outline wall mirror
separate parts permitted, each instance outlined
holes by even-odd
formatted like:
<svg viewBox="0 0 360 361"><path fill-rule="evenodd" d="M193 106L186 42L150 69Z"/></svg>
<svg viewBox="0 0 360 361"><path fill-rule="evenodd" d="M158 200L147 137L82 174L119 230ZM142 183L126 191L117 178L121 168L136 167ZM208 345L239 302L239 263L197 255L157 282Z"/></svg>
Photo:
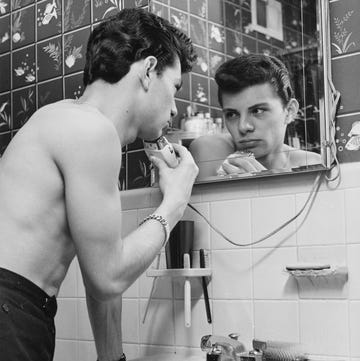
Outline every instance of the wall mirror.
<svg viewBox="0 0 360 361"><path fill-rule="evenodd" d="M183 144L191 151L200 169L197 183L222 182L231 180L304 172L329 168L332 161L327 145L330 140L330 88L328 82L330 71L329 37L328 22L328 2L324 0L317 1L305 0L191 0L183 11L173 9L182 1L169 0L168 17L176 26L184 27L184 19L188 21L185 29L193 40L199 57L195 69L190 75L189 88L190 92L189 103L180 102L183 108L179 110L180 115L167 135L169 140ZM244 141L239 135L236 140L227 125L227 116L217 100L217 86L214 80L215 69L224 61L245 53L260 53L273 56L281 60L289 71L292 85L298 105L298 110L291 120L280 130L268 129L262 132L250 127L251 134L244 135ZM272 146L267 138L270 134L279 131L284 146L269 160L264 162L266 149ZM164 8L164 3L153 1L151 9L161 15ZM240 170L233 168L235 157L237 164L250 163ZM200 77L202 70L207 76ZM180 95L183 101L187 96ZM228 162L223 163L229 155ZM208 95L204 89L208 89Z"/></svg>

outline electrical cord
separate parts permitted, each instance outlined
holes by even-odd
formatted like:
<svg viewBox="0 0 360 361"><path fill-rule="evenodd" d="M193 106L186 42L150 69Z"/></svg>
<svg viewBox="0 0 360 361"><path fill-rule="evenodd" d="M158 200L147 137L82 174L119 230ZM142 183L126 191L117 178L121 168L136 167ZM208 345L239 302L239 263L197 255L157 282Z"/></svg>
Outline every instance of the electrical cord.
<svg viewBox="0 0 360 361"><path fill-rule="evenodd" d="M313 184L312 188L304 204L298 213L294 216L285 222L274 230L270 232L258 240L253 242L243 244L237 243L228 238L226 235L214 226L211 223L202 213L195 208L192 204L188 203L189 208L195 211L199 216L203 218L213 231L214 231L218 234L225 240L233 245L240 247L245 247L250 246L261 243L277 233L299 217L303 212L310 201L314 199L318 191L321 184L324 173L323 172L319 172L316 177Z"/></svg>

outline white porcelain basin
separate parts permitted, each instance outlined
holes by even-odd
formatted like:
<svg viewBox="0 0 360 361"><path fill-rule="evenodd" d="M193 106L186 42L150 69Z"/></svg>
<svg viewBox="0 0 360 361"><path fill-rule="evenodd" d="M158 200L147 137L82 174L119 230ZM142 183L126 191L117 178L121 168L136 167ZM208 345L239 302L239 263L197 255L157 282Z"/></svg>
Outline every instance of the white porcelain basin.
<svg viewBox="0 0 360 361"><path fill-rule="evenodd" d="M129 360L130 361L203 361L206 359L205 354L202 356L197 355L189 356L179 355L170 353L166 353L164 354L160 354L149 356L145 356L140 358Z"/></svg>

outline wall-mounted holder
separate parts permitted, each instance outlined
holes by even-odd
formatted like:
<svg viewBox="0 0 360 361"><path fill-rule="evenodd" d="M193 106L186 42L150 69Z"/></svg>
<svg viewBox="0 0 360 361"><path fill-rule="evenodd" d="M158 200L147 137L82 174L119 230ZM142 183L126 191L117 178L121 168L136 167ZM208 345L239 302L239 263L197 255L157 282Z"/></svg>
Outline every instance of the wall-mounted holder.
<svg viewBox="0 0 360 361"><path fill-rule="evenodd" d="M184 287L184 306L185 326L190 328L191 324L191 286L190 279L196 277L202 277L211 276L212 272L211 268L190 268L190 256L186 253L184 256L184 268L174 269L151 269L147 271L146 275L149 277L154 277L153 286L148 301L143 321L144 322L149 304L151 300L155 282L158 277L181 277L185 278Z"/></svg>

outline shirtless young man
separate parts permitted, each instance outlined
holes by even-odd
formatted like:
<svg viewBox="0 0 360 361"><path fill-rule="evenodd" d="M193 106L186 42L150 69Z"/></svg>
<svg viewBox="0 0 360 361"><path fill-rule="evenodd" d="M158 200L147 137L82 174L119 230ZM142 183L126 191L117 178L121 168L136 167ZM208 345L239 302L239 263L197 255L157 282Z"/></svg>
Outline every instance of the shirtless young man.
<svg viewBox="0 0 360 361"><path fill-rule="evenodd" d="M298 103L294 96L290 81L289 73L284 64L274 57L258 54L250 54L237 57L222 64L217 71L215 77L218 87L218 94L219 102L222 107L224 120L229 133L225 135L202 136L191 143L190 150L199 167L199 180L210 176L258 172L264 170L288 170L294 167L321 163L321 158L319 154L294 148L284 143L284 139L287 125L293 121L298 111Z"/></svg>
<svg viewBox="0 0 360 361"><path fill-rule="evenodd" d="M85 284L88 308L96 344L99 361L125 360L121 342L121 295L151 263L166 241L166 221L170 229L180 220L187 205L198 170L189 152L183 147L174 145L179 157L179 166L170 169L162 160L152 159L159 172L159 186L164 198L154 213L160 218L147 220L125 238L121 238L121 209L118 179L121 163L121 148L138 137L149 140L159 137L170 120L177 112L174 96L181 85L181 74L190 70L195 57L190 40L166 21L146 11L132 9L123 11L95 28L89 40L84 74L85 92L79 100L65 100L40 108L20 130L9 145L0 161L0 329L1 360L52 361L55 341L54 317L56 310L56 296L72 260L77 255Z"/></svg>

